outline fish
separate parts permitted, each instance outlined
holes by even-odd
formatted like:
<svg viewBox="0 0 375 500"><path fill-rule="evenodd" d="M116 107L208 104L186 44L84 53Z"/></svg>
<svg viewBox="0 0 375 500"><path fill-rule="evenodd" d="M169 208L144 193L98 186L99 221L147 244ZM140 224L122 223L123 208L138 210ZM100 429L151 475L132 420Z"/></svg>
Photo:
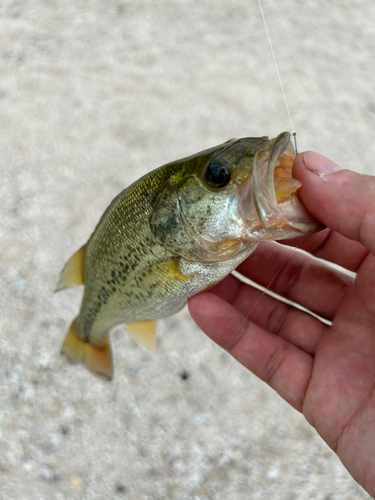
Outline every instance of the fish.
<svg viewBox="0 0 375 500"><path fill-rule="evenodd" d="M156 320L175 314L183 307L191 296L208 289L223 279L253 252L261 241L294 238L318 231L323 227L306 209L298 195L301 183L292 177L292 166L296 155L288 132L284 132L272 140L267 137L248 137L230 140L222 144L162 166L145 175L121 192L107 208L89 239L69 260L62 271L57 290L84 285L84 293L79 313L72 323L60 351L73 363L80 363L99 378L108 381L113 378L113 366L109 332L117 325L124 324L140 345L152 351L156 345Z"/></svg>

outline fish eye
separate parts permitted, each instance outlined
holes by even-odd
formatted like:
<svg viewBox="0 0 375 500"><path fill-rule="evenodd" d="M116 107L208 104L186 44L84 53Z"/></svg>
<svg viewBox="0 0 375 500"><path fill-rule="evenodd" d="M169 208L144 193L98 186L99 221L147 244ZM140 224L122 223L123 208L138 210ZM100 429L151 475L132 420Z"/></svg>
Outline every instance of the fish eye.
<svg viewBox="0 0 375 500"><path fill-rule="evenodd" d="M208 164L204 173L204 179L207 184L212 187L217 188L221 188L226 186L230 182L231 174L230 167L226 162L218 160L214 160Z"/></svg>

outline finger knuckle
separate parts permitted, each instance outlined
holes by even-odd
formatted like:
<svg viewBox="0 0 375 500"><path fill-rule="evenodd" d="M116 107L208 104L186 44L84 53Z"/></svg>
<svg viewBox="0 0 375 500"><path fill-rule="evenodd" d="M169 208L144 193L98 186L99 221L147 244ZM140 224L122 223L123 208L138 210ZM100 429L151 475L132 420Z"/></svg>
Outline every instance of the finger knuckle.
<svg viewBox="0 0 375 500"><path fill-rule="evenodd" d="M278 302L273 310L270 314L268 318L267 326L267 330L271 332L276 335L279 335L289 310L289 306L281 302Z"/></svg>
<svg viewBox="0 0 375 500"><path fill-rule="evenodd" d="M267 383L271 385L273 380L281 366L287 355L289 348L288 344L282 343L276 349L271 356L264 368L263 375L262 379Z"/></svg>
<svg viewBox="0 0 375 500"><path fill-rule="evenodd" d="M244 319L240 325L236 328L231 337L228 341L227 343L226 350L230 353L232 353L235 349L241 340L247 332L248 328L248 323L247 319Z"/></svg>
<svg viewBox="0 0 375 500"><path fill-rule="evenodd" d="M284 267L275 278L275 283L274 287L276 292L282 294L280 295L288 296L290 292L296 285L300 277L305 264L304 258L298 255L294 255L284 266Z"/></svg>

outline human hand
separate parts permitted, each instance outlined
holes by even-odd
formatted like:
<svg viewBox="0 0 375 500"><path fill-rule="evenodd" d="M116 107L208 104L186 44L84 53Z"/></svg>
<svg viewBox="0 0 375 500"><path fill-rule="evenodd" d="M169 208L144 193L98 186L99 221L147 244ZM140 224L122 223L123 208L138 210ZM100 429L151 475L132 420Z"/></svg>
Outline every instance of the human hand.
<svg viewBox="0 0 375 500"><path fill-rule="evenodd" d="M271 285L271 290L298 303L333 323L329 327L313 316L266 295L256 304L261 292L247 285L230 275L212 289L192 297L189 301L191 315L204 332L246 367L276 390L285 400L302 413L339 457L350 473L371 495L375 495L375 178L341 169L329 160L315 153L307 152L296 157L292 175L303 183L299 193L307 209L328 228L323 231L309 236L300 243L298 239L288 242L321 259L335 263L357 274L355 279L305 254L294 252L285 263L290 251L284 246L264 242L237 270L242 274L266 287L277 274Z"/></svg>

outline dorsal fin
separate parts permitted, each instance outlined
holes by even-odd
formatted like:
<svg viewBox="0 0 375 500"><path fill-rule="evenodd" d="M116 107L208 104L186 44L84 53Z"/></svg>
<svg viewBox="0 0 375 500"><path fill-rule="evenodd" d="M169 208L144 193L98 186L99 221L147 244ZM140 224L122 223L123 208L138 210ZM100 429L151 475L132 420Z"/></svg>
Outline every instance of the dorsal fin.
<svg viewBox="0 0 375 500"><path fill-rule="evenodd" d="M140 345L150 352L155 352L156 346L156 320L142 320L135 322L126 324L126 326L132 335L138 343Z"/></svg>
<svg viewBox="0 0 375 500"><path fill-rule="evenodd" d="M59 282L56 291L83 285L85 280L84 275L85 245L84 245L72 256L66 264L61 274Z"/></svg>

